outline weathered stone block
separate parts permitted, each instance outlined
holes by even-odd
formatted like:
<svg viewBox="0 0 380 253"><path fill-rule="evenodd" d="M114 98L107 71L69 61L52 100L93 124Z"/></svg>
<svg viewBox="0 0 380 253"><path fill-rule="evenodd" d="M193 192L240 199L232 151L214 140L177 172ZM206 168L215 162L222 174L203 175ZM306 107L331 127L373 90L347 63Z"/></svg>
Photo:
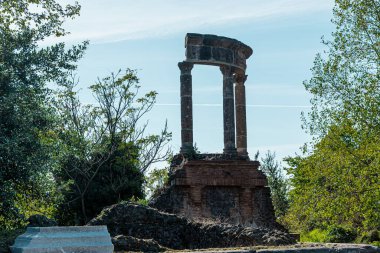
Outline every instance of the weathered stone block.
<svg viewBox="0 0 380 253"><path fill-rule="evenodd" d="M186 36L185 41L185 45L189 44L194 45L201 45L203 42L203 36L199 34L192 33L188 33L192 35L193 36Z"/></svg>
<svg viewBox="0 0 380 253"><path fill-rule="evenodd" d="M193 45L189 46L188 46L185 52L186 59L191 60L199 59L201 46Z"/></svg>
<svg viewBox="0 0 380 253"><path fill-rule="evenodd" d="M203 45L208 46L218 46L219 41L218 40L218 36L209 34L205 34L207 35L203 35Z"/></svg>
<svg viewBox="0 0 380 253"><path fill-rule="evenodd" d="M111 239L106 226L84 226L80 227L28 227L25 233L16 238L15 244L11 248L12 253L60 253L64 252L71 253L112 253L114 248L112 244Z"/></svg>
<svg viewBox="0 0 380 253"><path fill-rule="evenodd" d="M212 48L212 56L215 61L229 63L233 63L233 51L229 49L221 48L217 47L213 47L215 48Z"/></svg>
<svg viewBox="0 0 380 253"><path fill-rule="evenodd" d="M211 50L212 48L208 46L204 46L200 49L200 53L199 58L201 60L210 60L211 58Z"/></svg>

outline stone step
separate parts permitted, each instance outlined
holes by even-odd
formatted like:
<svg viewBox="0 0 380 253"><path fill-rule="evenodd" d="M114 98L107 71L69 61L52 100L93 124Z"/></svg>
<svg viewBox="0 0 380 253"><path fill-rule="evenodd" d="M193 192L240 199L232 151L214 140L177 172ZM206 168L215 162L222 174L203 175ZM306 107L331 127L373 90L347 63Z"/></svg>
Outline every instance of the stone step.
<svg viewBox="0 0 380 253"><path fill-rule="evenodd" d="M88 253L92 252L97 253L113 253L113 246L106 226L85 226L81 227L78 226L74 227L29 227L25 233L16 238L15 244L10 248L13 253L58 253Z"/></svg>

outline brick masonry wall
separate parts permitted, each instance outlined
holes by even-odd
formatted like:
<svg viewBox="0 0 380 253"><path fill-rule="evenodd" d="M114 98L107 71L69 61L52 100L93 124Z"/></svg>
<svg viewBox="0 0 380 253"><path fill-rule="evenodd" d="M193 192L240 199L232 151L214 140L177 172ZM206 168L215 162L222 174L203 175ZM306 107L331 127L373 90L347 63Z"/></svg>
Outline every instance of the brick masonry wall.
<svg viewBox="0 0 380 253"><path fill-rule="evenodd" d="M270 193L265 175L258 169L259 163L254 161L234 160L229 161L225 160L209 161L203 160L193 160L180 165L172 167L171 184L169 188L161 195L151 202L151 206L170 213L180 214L189 218L206 218L234 224L249 225L263 227L276 227L273 207L271 202Z"/></svg>

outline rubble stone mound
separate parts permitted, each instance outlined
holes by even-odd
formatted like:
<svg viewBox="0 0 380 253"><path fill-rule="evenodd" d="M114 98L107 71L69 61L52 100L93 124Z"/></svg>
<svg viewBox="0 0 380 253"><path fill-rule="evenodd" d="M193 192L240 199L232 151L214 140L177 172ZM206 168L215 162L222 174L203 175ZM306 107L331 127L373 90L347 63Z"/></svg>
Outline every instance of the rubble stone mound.
<svg viewBox="0 0 380 253"><path fill-rule="evenodd" d="M119 235L112 238L112 242L115 248L113 249L116 251L124 251L147 252L161 252L166 250L166 248L161 246L155 241L151 239L139 239L134 237L121 235Z"/></svg>
<svg viewBox="0 0 380 253"><path fill-rule="evenodd" d="M28 227L49 227L56 226L58 225L56 221L47 217L43 215L35 214L37 215L33 215L28 218L28 223L29 221Z"/></svg>
<svg viewBox="0 0 380 253"><path fill-rule="evenodd" d="M130 236L141 239L152 239L164 247L172 249L194 249L207 248L230 247L237 247L261 245L287 245L295 243L294 239L287 233L279 230L272 230L261 228L257 228L226 224L207 223L194 222L172 214L161 212L153 208L128 202L123 202L103 209L100 215L89 222L88 225L107 225L110 234L114 237L118 235Z"/></svg>

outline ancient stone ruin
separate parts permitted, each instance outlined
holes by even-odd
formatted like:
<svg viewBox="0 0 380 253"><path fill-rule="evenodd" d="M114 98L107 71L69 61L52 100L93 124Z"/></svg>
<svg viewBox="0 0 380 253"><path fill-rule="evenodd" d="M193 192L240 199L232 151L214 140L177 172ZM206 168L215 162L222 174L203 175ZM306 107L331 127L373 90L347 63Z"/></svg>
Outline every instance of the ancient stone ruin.
<svg viewBox="0 0 380 253"><path fill-rule="evenodd" d="M245 101L246 61L252 54L252 48L234 39L212 35L207 35L188 33L185 40L186 60L178 63L181 73L180 79L181 113L181 137L182 143L180 153L175 156L171 165L170 185L162 194L152 201L151 206L170 213L179 214L189 218L214 219L229 223L265 227L272 227L276 226L273 208L265 175L259 169L259 162L250 160L247 151L246 105ZM224 132L224 146L223 153L217 154L199 154L195 152L193 144L192 86L192 79L191 70L195 64L201 64L219 66L223 76L223 110Z"/></svg>

